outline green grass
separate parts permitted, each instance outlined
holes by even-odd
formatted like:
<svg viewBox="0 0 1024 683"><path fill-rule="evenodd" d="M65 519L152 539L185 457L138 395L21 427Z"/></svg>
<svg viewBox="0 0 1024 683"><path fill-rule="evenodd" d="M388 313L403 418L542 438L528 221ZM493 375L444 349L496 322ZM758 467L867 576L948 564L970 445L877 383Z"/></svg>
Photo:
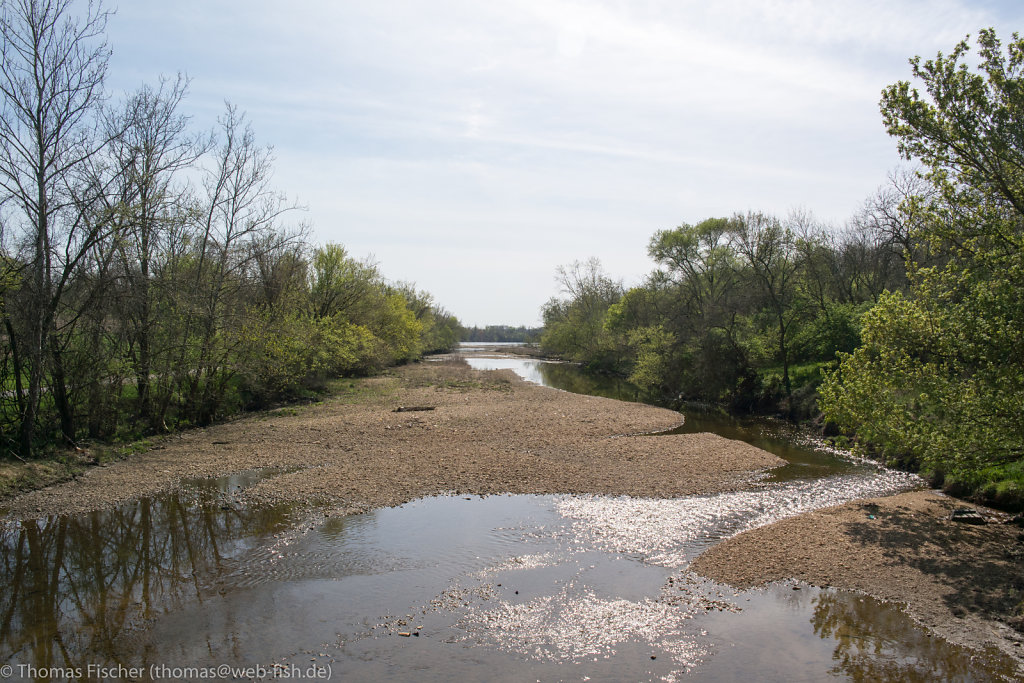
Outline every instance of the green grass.
<svg viewBox="0 0 1024 683"><path fill-rule="evenodd" d="M999 509L1015 512L1024 511L1024 459L1004 465L992 466L975 471L937 476L935 472L921 472L935 484L940 484L944 492L957 497L970 500Z"/></svg>
<svg viewBox="0 0 1024 683"><path fill-rule="evenodd" d="M27 462L0 462L0 499L8 498L20 492L40 488L69 479L84 469L82 464L71 464L58 460L36 460Z"/></svg>
<svg viewBox="0 0 1024 683"><path fill-rule="evenodd" d="M1024 459L1006 465L987 468L979 472L980 484L977 488L977 495L981 501L996 507L1011 510L1020 511L1024 510Z"/></svg>
<svg viewBox="0 0 1024 683"><path fill-rule="evenodd" d="M804 387L810 387L815 388L820 385L823 380L822 369L831 367L832 363L819 361L792 365L789 368L790 381L794 392ZM764 387L776 386L781 387L783 379L783 370L781 365L763 368L759 372Z"/></svg>
<svg viewBox="0 0 1024 683"><path fill-rule="evenodd" d="M94 444L88 449L93 455L97 464L103 464L125 459L133 455L150 450L154 444L154 440L150 438L126 438L114 443L104 444Z"/></svg>

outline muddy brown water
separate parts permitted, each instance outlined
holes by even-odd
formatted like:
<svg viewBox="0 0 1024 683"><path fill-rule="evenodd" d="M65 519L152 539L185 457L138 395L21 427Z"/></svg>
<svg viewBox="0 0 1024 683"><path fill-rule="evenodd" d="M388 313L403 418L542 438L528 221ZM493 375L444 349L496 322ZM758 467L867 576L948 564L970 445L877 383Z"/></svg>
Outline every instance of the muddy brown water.
<svg viewBox="0 0 1024 683"><path fill-rule="evenodd" d="M789 453L791 473L764 479L745 492L669 500L571 496L436 497L354 516L327 519L289 507L242 507L234 501L239 490L282 471L266 469L223 478L186 482L181 490L85 515L9 522L0 529L0 676L10 680L295 679L370 680L821 680L1013 680L1013 664L992 653L976 653L927 635L897 608L857 594L790 583L742 592L699 578L686 568L696 555L722 538L799 512L866 495L881 495L917 485L912 478L795 445L772 426L732 425Z"/></svg>

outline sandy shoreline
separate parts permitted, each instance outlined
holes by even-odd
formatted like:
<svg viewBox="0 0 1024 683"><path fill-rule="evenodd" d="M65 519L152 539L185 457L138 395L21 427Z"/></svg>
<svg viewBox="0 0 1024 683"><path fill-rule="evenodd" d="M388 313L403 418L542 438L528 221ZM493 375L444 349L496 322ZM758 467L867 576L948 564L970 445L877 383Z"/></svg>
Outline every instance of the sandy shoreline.
<svg viewBox="0 0 1024 683"><path fill-rule="evenodd" d="M270 467L290 470L266 479L241 493L240 503L296 502L321 504L336 514L360 512L437 494L582 493L667 498L745 489L754 473L785 463L776 456L747 444L708 434L686 434L652 437L642 434L678 426L681 416L670 410L527 385L510 371L479 372L458 361L421 363L396 370L392 376L354 381L349 389L321 404L248 417L230 423L162 438L152 450L86 473L75 480L18 496L5 502L10 519L96 510L177 487L182 480ZM1012 623L1024 588L1024 530L1006 523L974 527L948 521L949 510L963 503L929 492L917 492L869 501L859 501L799 516L743 534L716 545L696 560L692 569L721 582L746 588L788 578L853 590L905 604L910 615L948 640L976 647L995 645L1016 658L1024 672L1024 636ZM399 407L431 409L396 412Z"/></svg>
<svg viewBox="0 0 1024 683"><path fill-rule="evenodd" d="M153 450L104 467L93 468L79 479L18 496L7 503L9 516L18 518L101 509L121 501L173 488L182 479L213 476L266 467L300 468L293 472L269 478L244 492L251 502L314 502L342 512L357 512L442 493L586 493L651 497L671 497L743 489L753 472L783 464L779 458L753 446L706 433L649 437L640 434L677 427L681 417L675 412L651 406L580 395L526 384L510 371L478 372L457 361L421 363L396 370L393 376L355 382L354 390L314 406L251 417L165 438ZM433 410L395 412L398 407L429 407Z"/></svg>

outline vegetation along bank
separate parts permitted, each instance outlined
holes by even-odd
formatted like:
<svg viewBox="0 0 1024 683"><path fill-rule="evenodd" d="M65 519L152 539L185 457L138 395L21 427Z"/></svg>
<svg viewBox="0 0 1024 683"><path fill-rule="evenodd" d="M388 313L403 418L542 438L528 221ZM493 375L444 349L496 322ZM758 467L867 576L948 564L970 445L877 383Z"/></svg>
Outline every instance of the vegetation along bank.
<svg viewBox="0 0 1024 683"><path fill-rule="evenodd" d="M605 273L595 259L560 268L561 294L545 305L542 348L596 370L623 374L645 389L670 401L696 400L723 404L735 411L777 412L795 419L814 419L864 452L894 465L919 470L948 491L1009 509L1024 510L1024 240L1024 137L1020 135L1024 41L1015 36L1005 50L991 29L978 34L976 58L965 41L932 60L911 59L913 82L899 82L884 89L880 105L883 121L912 168L899 171L843 226L826 225L799 211L782 218L757 212L739 213L655 232L647 249L657 267L643 283L628 289Z"/></svg>
<svg viewBox="0 0 1024 683"><path fill-rule="evenodd" d="M4 3L0 24L4 49L0 72L0 206L0 460L24 460L93 442L124 440L212 422L242 410L309 395L332 377L371 373L455 345L459 322L413 284L388 282L373 262L354 258L340 244L310 245L301 207L272 186L273 152L259 142L243 113L229 103L217 121L196 125L181 112L189 84L186 77L163 79L117 99L106 90L109 49L104 37L109 13L91 3L75 18L67 1ZM41 465L33 475L44 480L55 466Z"/></svg>

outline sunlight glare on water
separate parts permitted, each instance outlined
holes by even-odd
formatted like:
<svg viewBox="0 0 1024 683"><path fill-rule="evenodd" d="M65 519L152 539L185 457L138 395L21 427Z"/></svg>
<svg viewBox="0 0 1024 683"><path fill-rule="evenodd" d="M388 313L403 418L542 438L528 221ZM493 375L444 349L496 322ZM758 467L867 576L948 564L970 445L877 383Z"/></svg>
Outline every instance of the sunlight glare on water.
<svg viewBox="0 0 1024 683"><path fill-rule="evenodd" d="M855 499L892 494L915 487L918 481L915 476L896 472L833 477L827 484L799 481L766 487L758 490L674 499L611 498L595 496L564 498L557 503L558 513L578 522L575 528L580 543L590 544L610 551L635 554L652 563L668 567L682 567L699 553L718 540L792 516Z"/></svg>

